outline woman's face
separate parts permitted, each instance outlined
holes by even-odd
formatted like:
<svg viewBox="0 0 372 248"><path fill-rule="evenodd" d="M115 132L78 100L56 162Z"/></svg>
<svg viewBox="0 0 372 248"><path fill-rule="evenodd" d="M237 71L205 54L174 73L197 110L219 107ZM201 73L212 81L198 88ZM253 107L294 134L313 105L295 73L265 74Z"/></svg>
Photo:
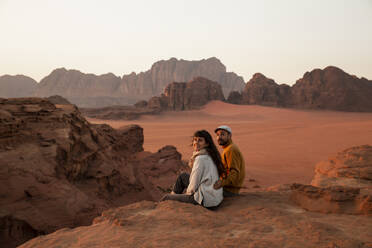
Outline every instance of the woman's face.
<svg viewBox="0 0 372 248"><path fill-rule="evenodd" d="M198 151L208 146L208 145L203 137L193 137L193 147L194 151Z"/></svg>

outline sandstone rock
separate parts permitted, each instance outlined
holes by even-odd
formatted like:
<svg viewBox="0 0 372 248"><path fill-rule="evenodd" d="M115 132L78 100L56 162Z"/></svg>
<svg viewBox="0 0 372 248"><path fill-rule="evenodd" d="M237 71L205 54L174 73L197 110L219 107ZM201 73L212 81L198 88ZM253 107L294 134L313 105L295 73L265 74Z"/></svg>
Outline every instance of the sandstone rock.
<svg viewBox="0 0 372 248"><path fill-rule="evenodd" d="M2 97L6 98L21 97L28 97L33 96L33 93L37 86L37 82L31 78L26 76L20 75L13 76L7 75L3 75L5 76L0 76L0 98Z"/></svg>
<svg viewBox="0 0 372 248"><path fill-rule="evenodd" d="M342 111L372 112L372 81L369 81L363 78L360 79L354 76L348 74L336 67L329 66L322 70L316 69L310 72L306 72L303 77L296 82L296 84L291 87L292 99L292 106L300 108L323 109L328 109Z"/></svg>
<svg viewBox="0 0 372 248"><path fill-rule="evenodd" d="M187 82L196 77L202 77L207 78L210 80L218 82L221 86L224 93L227 96L229 92L234 90L241 91L245 84L243 78L232 72L226 72L226 68L217 58L214 57L197 61L178 60L174 58L167 60L158 61L152 65L151 69L145 72L137 74L133 73L129 75L124 75L120 89L123 94L135 94L144 96L148 99L152 96L161 94L167 85L173 82Z"/></svg>
<svg viewBox="0 0 372 248"><path fill-rule="evenodd" d="M159 61L153 64L150 70L138 74L132 73L121 78L111 73L102 75L86 74L76 70L67 70L64 68L56 69L49 75L41 80L34 92L34 96L45 97L53 95L61 95L73 103L81 107L102 107L114 105L124 105L133 104L140 100L146 100L154 96L161 94L169 83L176 82L187 82L198 76L206 77L221 84L223 92L226 96L230 91L235 90L241 91L245 84L243 78L231 72L226 72L226 67L216 58L210 58L205 60L195 61L178 60L174 58L166 61Z"/></svg>
<svg viewBox="0 0 372 248"><path fill-rule="evenodd" d="M225 101L220 85L216 82L211 81L205 78L198 77L187 83L172 83L167 86L164 92L164 96L166 97L168 103L166 108L169 110L186 110L195 109L204 105L213 100L218 100Z"/></svg>
<svg viewBox="0 0 372 248"><path fill-rule="evenodd" d="M259 73L254 74L252 78L246 85L242 93L241 104L255 104L268 106L313 109L325 109L343 111L372 112L372 82L364 78L359 78L348 74L336 67L330 66L322 70L318 69L308 72L291 87L285 84L279 85L272 80Z"/></svg>
<svg viewBox="0 0 372 248"><path fill-rule="evenodd" d="M61 96L57 95L54 95L49 97L46 99L54 104L72 104L69 101Z"/></svg>
<svg viewBox="0 0 372 248"><path fill-rule="evenodd" d="M340 152L334 157L331 158L327 161L323 161L318 163L315 168L315 175L311 183L312 185L320 187L338 186L344 186L362 188L372 188L372 146L366 145L353 147Z"/></svg>
<svg viewBox="0 0 372 248"><path fill-rule="evenodd" d="M176 172L183 166L178 153L175 149L147 155L152 159L138 158L136 154L143 153L143 129L136 125L128 126L116 130L107 125L92 125L84 119L75 105L55 105L45 99L37 98L17 98L12 99L0 99L0 224L1 246L10 247L17 245L29 238L41 233L49 233L64 227L72 227L90 224L92 219L100 214L103 210L145 199L157 201L164 188L169 188L177 176ZM148 168L154 168L151 175L147 175ZM157 175L157 171L166 173Z"/></svg>
<svg viewBox="0 0 372 248"><path fill-rule="evenodd" d="M266 78L263 74L257 73L253 75L252 80L248 81L241 95L241 104L255 104L259 105L272 106L282 107L288 105L288 101L291 96L290 91L290 87L286 85L278 85L271 79Z"/></svg>
<svg viewBox="0 0 372 248"><path fill-rule="evenodd" d="M352 214L359 214L372 215L372 192L363 192L361 193L359 188L353 188L341 186L334 186L325 188L321 188L309 185L293 184L291 187L292 190L291 199L303 208L307 210L325 213Z"/></svg>
<svg viewBox="0 0 372 248"><path fill-rule="evenodd" d="M236 91L232 91L232 93L231 91L227 99L228 104L229 103L236 104L241 104L242 102L242 94L240 92Z"/></svg>
<svg viewBox="0 0 372 248"><path fill-rule="evenodd" d="M301 247L305 248L320 247L337 247L341 248L360 247L368 247L371 243L370 231L372 227L370 219L365 216L351 215L328 215L307 212L289 201L289 192L256 192L254 193L246 193L236 198L225 198L221 206L213 211L197 206L173 201L157 202L143 201L122 207L108 210L94 220L94 224L90 226L59 230L51 234L33 239L21 246L21 248L40 247L102 247L214 247L220 248L225 247Z"/></svg>

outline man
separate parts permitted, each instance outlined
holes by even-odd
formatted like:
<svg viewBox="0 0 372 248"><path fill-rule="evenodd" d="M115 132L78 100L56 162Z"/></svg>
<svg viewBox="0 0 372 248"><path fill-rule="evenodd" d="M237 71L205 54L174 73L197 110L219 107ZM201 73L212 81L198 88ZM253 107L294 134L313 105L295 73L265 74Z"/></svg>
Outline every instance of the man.
<svg viewBox="0 0 372 248"><path fill-rule="evenodd" d="M245 175L245 164L244 159L238 147L233 143L231 138L232 134L231 128L225 125L223 125L214 130L217 136L217 141L219 145L223 147L223 152L221 155L221 159L224 166L226 170L226 175L222 176L214 185L214 188L217 189L223 187L223 193L224 197L229 197L238 195L243 183Z"/></svg>

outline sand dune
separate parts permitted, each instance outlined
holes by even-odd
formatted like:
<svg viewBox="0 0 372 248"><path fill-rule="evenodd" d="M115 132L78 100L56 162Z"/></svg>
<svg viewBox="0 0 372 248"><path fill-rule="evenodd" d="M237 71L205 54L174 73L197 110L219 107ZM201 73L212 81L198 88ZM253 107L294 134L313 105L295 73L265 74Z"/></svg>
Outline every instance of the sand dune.
<svg viewBox="0 0 372 248"><path fill-rule="evenodd" d="M356 113L325 111L314 111L286 109L248 105L233 105L217 101L213 101L200 110L177 112L169 112L153 116L144 116L134 121L113 121L89 119L92 123L106 123L115 128L130 124L138 124L144 128L144 149L153 152L166 145L174 145L183 154L183 159L187 160L192 152L190 145L192 133L199 129L205 129L212 133L217 125L224 124L231 126L233 133L233 140L240 148L245 158L247 175L245 184L248 188L252 186L248 179L254 178L261 187L277 184L298 182L299 183L310 183L314 173L314 167L316 163L327 158L339 151L356 145L372 144L372 113Z"/></svg>

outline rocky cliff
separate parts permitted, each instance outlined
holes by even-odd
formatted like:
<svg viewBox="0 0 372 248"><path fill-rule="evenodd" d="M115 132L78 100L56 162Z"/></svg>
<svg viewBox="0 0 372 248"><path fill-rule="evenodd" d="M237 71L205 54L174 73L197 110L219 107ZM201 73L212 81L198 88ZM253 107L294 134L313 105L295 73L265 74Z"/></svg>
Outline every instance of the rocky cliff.
<svg viewBox="0 0 372 248"><path fill-rule="evenodd" d="M267 78L263 75L258 73L254 75L250 81L248 81L241 95L230 95L228 99L230 103L253 104L280 107L302 108L309 109L323 109L343 111L372 112L372 82L364 78L359 78L348 74L336 67L329 66L322 70L318 69L308 72L291 87L283 84L279 85L272 80ZM240 96L241 100L237 100Z"/></svg>
<svg viewBox="0 0 372 248"><path fill-rule="evenodd" d="M103 210L141 200L158 200L164 192L172 185L179 170L184 168L180 154L171 146L164 147L154 154L143 152L143 131L141 127L134 125L115 130L107 125L92 125L84 119L74 104L55 105L45 99L37 98L14 98L12 99L0 99L0 238L0 247L13 247L37 235L51 232L64 227L72 227L90 224L93 218L100 214Z"/></svg>
<svg viewBox="0 0 372 248"><path fill-rule="evenodd" d="M197 61L178 60L174 58L167 60L158 61L152 65L151 69L143 73L126 75L123 76L122 83L120 91L125 94L129 94L145 96L149 97L161 94L167 85L173 82L187 82L196 77L203 77L216 82L220 84L225 95L227 96L230 91L236 90L241 91L245 84L243 78L232 72L226 72L226 67L217 58L214 57Z"/></svg>
<svg viewBox="0 0 372 248"><path fill-rule="evenodd" d="M0 77L0 97L8 98L19 97L28 97L32 96L37 86L37 82L31 78L21 75L12 76L8 75L5 75Z"/></svg>
<svg viewBox="0 0 372 248"><path fill-rule="evenodd" d="M212 211L199 206L172 201L158 202L144 201L102 212L102 216L95 218L91 226L71 229L63 229L48 235L33 239L21 246L22 248L41 247L80 247L84 246L95 247L218 247L246 247L250 248L269 247L302 247L306 248L319 247L328 247L349 248L354 247L367 248L372 246L371 229L372 199L370 193L362 192L360 188L350 188L342 186L327 187L323 188L310 185L293 184L288 186L282 185L264 190L246 192L237 197L226 198L218 208ZM355 163L360 157L369 162L371 153L369 146L351 148L342 154L348 154ZM353 169L348 174L355 174ZM367 168L372 168L370 162Z"/></svg>
<svg viewBox="0 0 372 248"><path fill-rule="evenodd" d="M225 101L220 84L217 83L202 77L198 77L188 82L174 82L170 84L165 88L164 93L159 96L155 96L146 101L139 101L133 106L115 106L100 108L82 108L81 110L84 115L88 117L102 119L125 119L129 120L138 118L142 115L149 115L158 114L163 111L179 111L197 109L208 103L209 101L216 100Z"/></svg>
<svg viewBox="0 0 372 248"><path fill-rule="evenodd" d="M41 80L33 96L46 97L53 95L61 95L80 107L100 107L112 105L124 105L133 104L140 100L147 100L152 97L161 94L167 85L173 82L187 82L198 76L204 77L217 82L222 86L223 93L227 96L229 92L234 90L241 91L245 84L243 78L231 72L226 72L226 67L216 58L205 59L198 61L191 61L173 59L159 61L153 64L150 70L138 74L132 73L121 78L111 73L98 76L93 74L85 74L76 70L67 70L63 68L54 70L51 74Z"/></svg>

